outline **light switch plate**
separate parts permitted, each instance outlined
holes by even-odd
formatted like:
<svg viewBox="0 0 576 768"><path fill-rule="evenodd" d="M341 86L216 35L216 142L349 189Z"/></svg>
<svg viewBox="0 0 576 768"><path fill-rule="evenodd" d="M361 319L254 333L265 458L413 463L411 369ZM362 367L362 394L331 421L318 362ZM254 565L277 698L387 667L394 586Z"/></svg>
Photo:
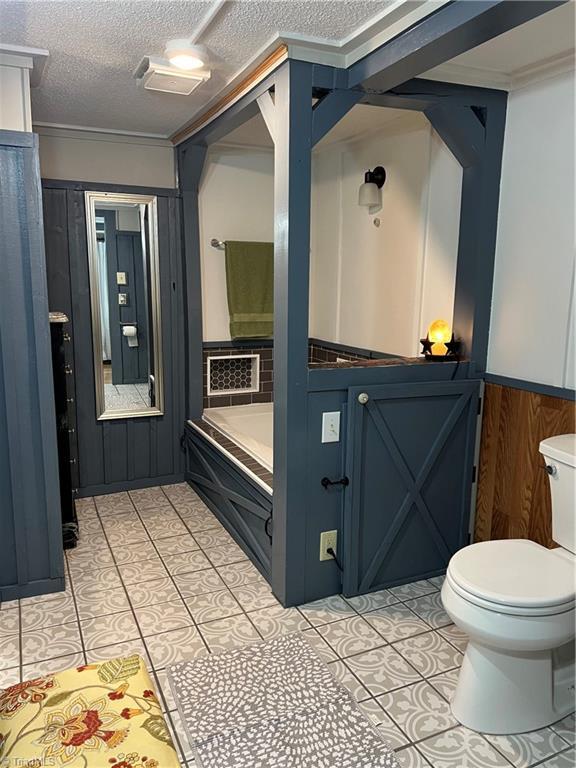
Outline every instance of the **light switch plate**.
<svg viewBox="0 0 576 768"><path fill-rule="evenodd" d="M116 279L117 285L126 285L127 283L127 279L126 272L117 272L116 275Z"/></svg>
<svg viewBox="0 0 576 768"><path fill-rule="evenodd" d="M335 412L326 412L322 414L322 443L328 443L339 442L340 438L340 411Z"/></svg>
<svg viewBox="0 0 576 768"><path fill-rule="evenodd" d="M128 303L128 295L125 293L119 293L118 296L118 304L121 306L126 306Z"/></svg>

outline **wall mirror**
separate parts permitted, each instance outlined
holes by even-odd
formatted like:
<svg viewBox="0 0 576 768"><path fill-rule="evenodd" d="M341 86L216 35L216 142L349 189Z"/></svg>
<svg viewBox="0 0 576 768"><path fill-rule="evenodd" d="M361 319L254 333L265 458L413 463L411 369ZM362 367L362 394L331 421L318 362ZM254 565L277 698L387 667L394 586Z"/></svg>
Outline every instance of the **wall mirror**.
<svg viewBox="0 0 576 768"><path fill-rule="evenodd" d="M89 264L96 403L96 417L100 420L163 415L163 386L160 295L156 200L155 196L94 192L85 192Z"/></svg>

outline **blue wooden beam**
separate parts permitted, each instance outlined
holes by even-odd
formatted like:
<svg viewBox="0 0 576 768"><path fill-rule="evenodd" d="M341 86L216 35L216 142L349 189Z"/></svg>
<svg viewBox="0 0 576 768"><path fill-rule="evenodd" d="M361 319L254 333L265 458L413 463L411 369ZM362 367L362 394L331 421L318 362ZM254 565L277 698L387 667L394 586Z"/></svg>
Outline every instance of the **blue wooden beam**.
<svg viewBox="0 0 576 768"><path fill-rule="evenodd" d="M405 109L422 112L440 106L469 107L486 107L493 103L498 103L506 92L501 90L448 83L420 78L415 78L395 87L388 92L366 91L360 103L399 109Z"/></svg>
<svg viewBox="0 0 576 768"><path fill-rule="evenodd" d="M305 448L307 438L309 275L312 124L312 65L298 61L288 61L277 73L275 92L276 124L275 165L275 263L274 286L274 500L272 574L272 586L275 594L284 605L294 605L305 600L304 553L307 503L304 480L307 470Z"/></svg>
<svg viewBox="0 0 576 768"><path fill-rule="evenodd" d="M437 106L426 110L424 114L463 168L471 166L481 162L485 141L485 129L475 112L470 107L446 106Z"/></svg>
<svg viewBox="0 0 576 768"><path fill-rule="evenodd" d="M475 362L477 371L482 373L486 368L491 308L501 171L507 100L504 93L499 104L492 104L488 109L485 132L485 142L481 162L464 168L463 177L453 325L455 333L463 340L463 354Z"/></svg>
<svg viewBox="0 0 576 768"><path fill-rule="evenodd" d="M333 90L327 94L314 105L312 115L312 146L316 145L344 116L352 107L360 101L364 94L361 90Z"/></svg>
<svg viewBox="0 0 576 768"><path fill-rule="evenodd" d="M199 219L198 204L199 186L206 156L207 149L205 145L188 143L178 149L179 186L182 193L184 242L185 299L184 303L186 315L185 329L186 357L186 419L198 418L202 415L203 403L203 390L202 343L203 339Z"/></svg>
<svg viewBox="0 0 576 768"><path fill-rule="evenodd" d="M505 32L563 4L567 0L454 0L422 20L416 25L385 44L350 67L348 86L353 87L362 84L365 88L387 91Z"/></svg>
<svg viewBox="0 0 576 768"><path fill-rule="evenodd" d="M232 131L259 113L259 108L257 102L258 98L273 87L276 73L274 72L240 98L207 124L194 133L179 146L185 146L190 143L209 145L219 141Z"/></svg>

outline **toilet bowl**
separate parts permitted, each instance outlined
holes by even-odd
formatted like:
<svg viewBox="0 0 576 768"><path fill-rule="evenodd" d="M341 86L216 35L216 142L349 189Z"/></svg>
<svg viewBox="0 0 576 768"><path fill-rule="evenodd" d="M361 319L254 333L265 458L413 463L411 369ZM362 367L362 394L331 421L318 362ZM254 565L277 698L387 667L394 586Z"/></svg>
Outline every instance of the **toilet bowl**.
<svg viewBox="0 0 576 768"><path fill-rule="evenodd" d="M441 594L444 607L451 618L470 638L451 705L454 717L465 726L482 733L509 734L535 730L559 720L574 710L575 565L574 544L575 526L574 489L576 454L576 436L571 435L542 442L540 449L546 459L552 490L553 536L561 546L550 550L531 541L518 539L477 543L460 550L451 559Z"/></svg>

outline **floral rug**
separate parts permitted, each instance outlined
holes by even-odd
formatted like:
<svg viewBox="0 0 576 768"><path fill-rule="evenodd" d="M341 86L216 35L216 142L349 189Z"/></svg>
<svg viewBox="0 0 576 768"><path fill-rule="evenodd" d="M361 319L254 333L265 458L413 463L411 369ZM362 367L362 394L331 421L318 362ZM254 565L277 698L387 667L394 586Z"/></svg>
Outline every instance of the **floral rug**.
<svg viewBox="0 0 576 768"><path fill-rule="evenodd" d="M68 766L77 768L179 768L179 762L150 677L141 656L134 655L83 666L16 684L0 692L0 766Z"/></svg>
<svg viewBox="0 0 576 768"><path fill-rule="evenodd" d="M400 768L391 748L360 710L349 692L332 675L328 668L302 636L296 633L253 646L213 655L194 661L179 663L168 668L169 679L199 768L350 768Z"/></svg>

